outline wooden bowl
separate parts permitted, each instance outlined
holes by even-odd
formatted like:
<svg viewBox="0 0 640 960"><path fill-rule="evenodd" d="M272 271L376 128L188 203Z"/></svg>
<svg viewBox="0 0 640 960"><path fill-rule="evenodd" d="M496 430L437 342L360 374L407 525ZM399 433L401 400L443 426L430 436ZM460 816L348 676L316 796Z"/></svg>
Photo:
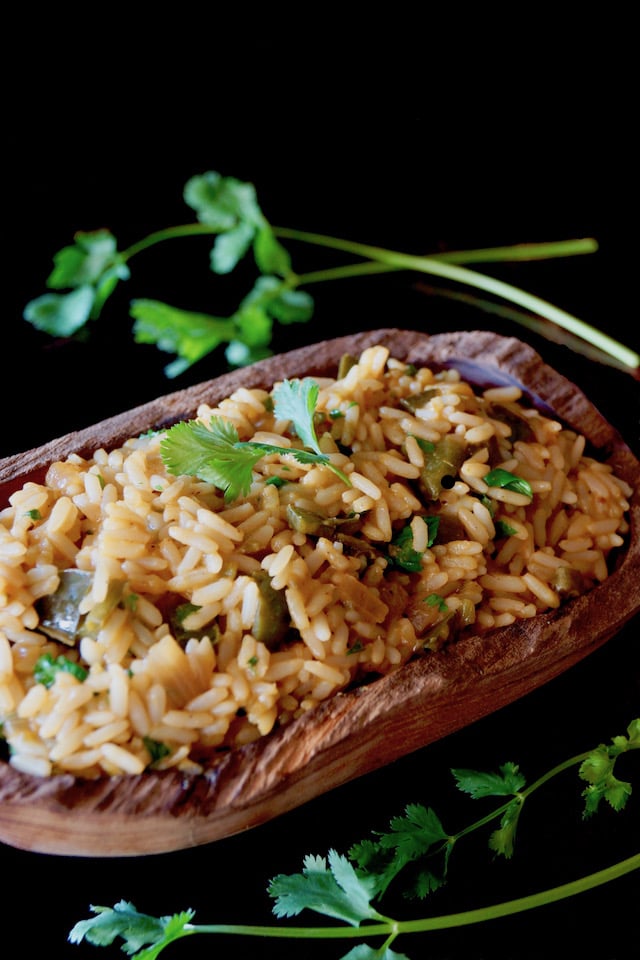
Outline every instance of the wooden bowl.
<svg viewBox="0 0 640 960"><path fill-rule="evenodd" d="M281 377L334 375L340 355L381 343L394 355L417 365L458 368L464 378L479 385L520 384L528 403L544 409L585 435L596 450L634 490L630 508L630 538L610 576L601 585L555 610L479 637L473 635L358 689L336 695L284 728L232 752L208 772L194 777L175 771L84 781L67 774L39 780L0 762L0 841L21 849L60 855L114 857L156 854L213 842L282 815L315 797L423 747L503 707L562 673L605 643L640 610L640 464L624 440L577 387L546 364L535 351L517 339L477 330L428 336L415 331L385 329L329 340L280 355L167 396L0 462L0 504L28 479L42 479L49 463L73 452L90 456L97 446L114 447L130 436L195 416L199 403L215 404L240 386L268 388Z"/></svg>

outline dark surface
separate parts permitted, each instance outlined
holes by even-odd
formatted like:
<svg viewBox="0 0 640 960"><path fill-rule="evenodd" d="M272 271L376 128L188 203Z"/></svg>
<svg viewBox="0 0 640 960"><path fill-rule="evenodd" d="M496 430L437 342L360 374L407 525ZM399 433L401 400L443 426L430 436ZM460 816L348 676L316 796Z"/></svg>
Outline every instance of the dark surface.
<svg viewBox="0 0 640 960"><path fill-rule="evenodd" d="M526 130L545 119L544 104L529 104L528 125L505 140L483 137L468 121L450 137L427 110L374 111L341 120L335 109L295 128L296 136L287 141L267 113L212 114L211 124L196 123L160 98L152 111L130 102L109 130L81 123L70 128L40 103L23 103L9 125L8 234L11 240L0 386L4 416L0 454L15 453L169 391L214 376L224 368L220 358L208 358L177 380L167 382L162 369L172 357L132 343L127 305L134 296L148 296L209 313L230 313L245 289L246 275L218 280L208 270L207 240L176 241L143 254L86 343L57 343L36 333L21 318L25 302L42 293L55 251L72 241L74 231L109 227L124 248L153 230L194 219L181 198L188 177L209 169L255 182L262 208L271 222L415 253L520 242L596 237L599 253L569 260L486 268L491 273L535 293L639 349L637 309L615 212L626 190L622 145L611 141L605 162L596 151L604 131L589 102L572 106L551 150L531 150ZM94 860L39 855L2 847L3 915L34 956L81 958L121 956L120 949L65 945L72 924L89 916L90 904L112 905L122 898L157 916L194 907L197 923L275 923L266 889L271 876L301 871L303 855L345 851L414 802L434 807L447 829L455 832L491 808L456 792L450 768L495 769L507 760L517 763L530 783L557 763L622 733L640 710L640 647L637 618L600 650L547 686L453 736L243 835L190 851L147 858ZM512 861L492 859L483 833L459 842L451 858L448 886L423 903L408 904L393 895L381 911L408 918L459 912L569 882L640 851L640 772L636 755L623 758L618 775L633 780L634 792L624 813L604 808L591 820L582 821L582 783L572 771L550 782L526 803ZM279 350L342 333L390 325L433 331L487 328L521 337L542 352L545 360L580 386L639 454L638 383L629 376L584 358L506 319L422 290L415 275L399 274L313 287L317 310L313 322L278 333L273 346ZM579 896L507 919L398 939L393 948L412 958L491 960L564 956L624 960L637 933L638 872ZM355 942L190 938L165 952L173 957L235 956L341 958ZM293 246L294 266L301 272L335 262L329 252ZM315 925L317 918L307 912L289 923Z"/></svg>

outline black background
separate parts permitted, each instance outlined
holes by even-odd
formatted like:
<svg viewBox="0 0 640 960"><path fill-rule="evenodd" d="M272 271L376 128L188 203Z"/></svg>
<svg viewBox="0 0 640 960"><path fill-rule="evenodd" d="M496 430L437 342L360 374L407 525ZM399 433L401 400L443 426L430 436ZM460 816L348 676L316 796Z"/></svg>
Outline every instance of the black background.
<svg viewBox="0 0 640 960"><path fill-rule="evenodd" d="M426 57L411 98L389 90L387 64L382 54L345 82L310 90L303 79L316 69L335 72L330 49L310 62L301 51L281 87L271 72L274 51L256 45L246 92L229 97L229 78L212 53L199 77L178 83L165 47L145 65L117 89L109 82L131 50L110 51L100 65L80 50L76 62L49 60L34 93L7 97L6 121L4 327L0 387L3 413L0 454L11 454L222 371L221 357L209 357L173 382L162 371L172 357L132 343L128 300L148 296L203 312L230 313L245 290L246 271L221 281L208 271L208 240L174 241L140 256L87 342L59 343L35 332L21 317L26 302L42 293L55 251L71 242L74 232L109 227L123 248L154 230L194 219L181 194L188 177L210 169L254 183L264 212L270 222L415 253L591 236L599 242L598 254L561 261L490 267L486 271L539 295L638 349L637 282L625 230L633 216L634 194L620 73L604 79L599 61L555 71L552 91L521 86L523 66L516 58L488 78L481 71L456 95ZM274 874L299 872L305 853L344 852L414 802L433 807L451 832L488 810L456 792L450 768L494 769L511 759L531 782L562 760L623 732L640 707L640 649L637 617L604 647L556 680L464 730L249 832L198 849L153 857L99 860L41 855L2 846L4 926L24 937L19 948L48 957L120 956L119 950L65 944L72 924L89 916L89 905L131 900L141 911L163 916L192 906L198 922L275 923L265 887ZM635 791L624 813L605 809L584 823L578 775L566 773L527 801L512 861L494 860L486 847L487 835L470 837L454 850L447 887L422 904L387 903L387 912L406 917L457 912L516 897L578 878L638 852L640 786L636 756L621 760L620 775L635 779ZM389 326L439 330L492 328L530 342L580 386L639 453L637 381L497 317L422 291L414 275L398 274L315 287L316 313L312 323L275 334L278 351L339 333ZM397 952L440 960L561 956L623 960L637 931L638 873L563 902L510 918L396 940ZM195 937L172 946L166 956L339 957L350 944ZM334 263L329 252L292 246L295 268L301 271ZM309 913L292 922L317 924Z"/></svg>

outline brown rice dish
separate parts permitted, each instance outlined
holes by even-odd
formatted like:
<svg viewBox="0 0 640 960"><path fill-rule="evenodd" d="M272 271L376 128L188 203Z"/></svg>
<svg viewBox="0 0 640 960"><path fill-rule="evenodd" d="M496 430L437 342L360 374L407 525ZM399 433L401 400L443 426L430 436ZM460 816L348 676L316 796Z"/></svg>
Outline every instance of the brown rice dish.
<svg viewBox="0 0 640 960"><path fill-rule="evenodd" d="M84 779L174 768L197 775L226 752L272 732L341 690L374 679L471 632L479 635L550 610L608 578L612 553L625 544L631 487L587 452L584 437L524 403L516 385L477 390L454 370L409 367L382 346L372 346L345 364L334 379L319 378L315 422L320 447L349 482L322 464L301 462L286 453L266 453L255 465L249 492L229 501L214 483L168 472L161 454L162 431L132 438L115 450L97 449L89 460L76 455L50 465L44 483L27 482L0 512L0 720L11 766L40 778L67 772ZM288 420L276 420L269 390L240 388L214 408L201 404L197 418L205 426L216 416L234 426L241 440L299 449L302 441Z"/></svg>

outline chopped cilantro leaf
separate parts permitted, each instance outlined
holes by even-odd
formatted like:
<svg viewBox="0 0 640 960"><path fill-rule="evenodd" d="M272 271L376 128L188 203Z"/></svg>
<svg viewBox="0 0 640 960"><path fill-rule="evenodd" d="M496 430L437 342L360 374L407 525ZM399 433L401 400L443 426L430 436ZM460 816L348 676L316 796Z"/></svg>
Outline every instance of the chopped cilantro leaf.
<svg viewBox="0 0 640 960"><path fill-rule="evenodd" d="M170 754L170 748L165 744L148 737L144 737L143 740L144 745L151 757L150 766L152 766L162 759Z"/></svg>
<svg viewBox="0 0 640 960"><path fill-rule="evenodd" d="M408 572L414 572L419 573L422 569L422 554L413 547L413 533L411 527L408 523L392 540L388 552L389 558L393 565ZM431 547L436 540L439 524L439 516L423 516L422 518L428 528L428 537L427 546Z"/></svg>
<svg viewBox="0 0 640 960"><path fill-rule="evenodd" d="M389 546L388 552L389 558L393 565L408 572L419 573L422 569L422 554L414 549L413 544L413 532L408 524L394 537Z"/></svg>
<svg viewBox="0 0 640 960"><path fill-rule="evenodd" d="M526 480L503 469L498 468L491 471L487 474L483 478L489 487L497 487L521 494L531 499L533 496L533 492L530 483Z"/></svg>
<svg viewBox="0 0 640 960"><path fill-rule="evenodd" d="M495 523L496 536L501 537L509 537L515 535L517 531L514 527L510 525L507 521L501 520L497 520Z"/></svg>
<svg viewBox="0 0 640 960"><path fill-rule="evenodd" d="M48 688L52 686L55 681L56 675L60 672L67 672L73 675L81 682L85 680L87 676L87 670L77 663L72 661L63 655L54 658L51 654L47 653L40 656L36 662L34 669L34 679Z"/></svg>
<svg viewBox="0 0 640 960"><path fill-rule="evenodd" d="M448 607L445 599L440 595L436 593L432 593L426 597L424 601L427 605L431 606L438 607L439 611L444 613L448 611Z"/></svg>
<svg viewBox="0 0 640 960"><path fill-rule="evenodd" d="M435 444L422 438L417 437L413 436L419 448L424 452L429 454L434 452L435 448Z"/></svg>

